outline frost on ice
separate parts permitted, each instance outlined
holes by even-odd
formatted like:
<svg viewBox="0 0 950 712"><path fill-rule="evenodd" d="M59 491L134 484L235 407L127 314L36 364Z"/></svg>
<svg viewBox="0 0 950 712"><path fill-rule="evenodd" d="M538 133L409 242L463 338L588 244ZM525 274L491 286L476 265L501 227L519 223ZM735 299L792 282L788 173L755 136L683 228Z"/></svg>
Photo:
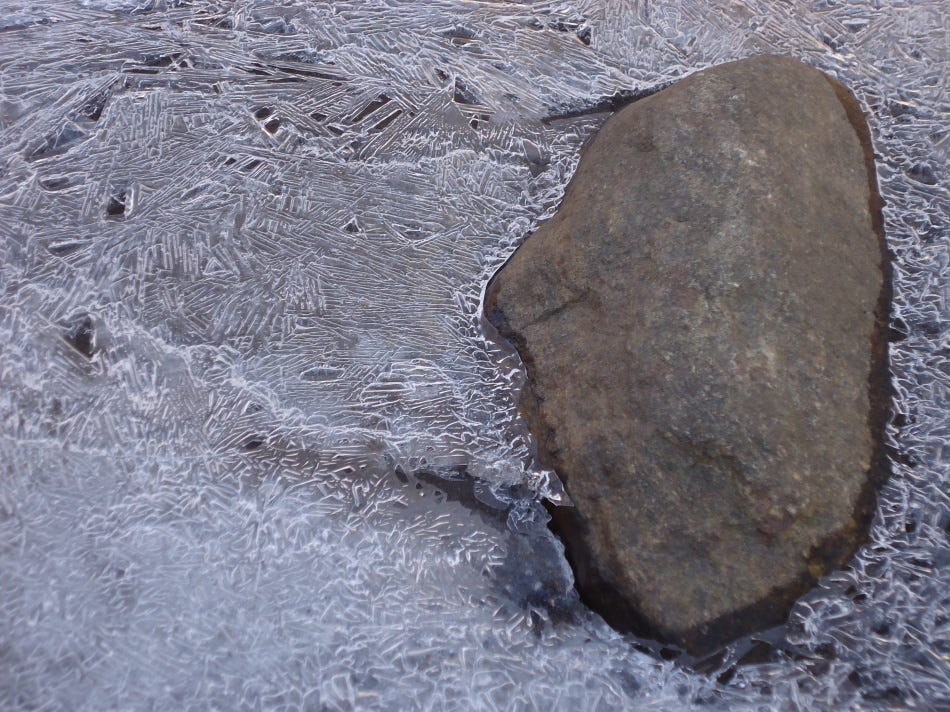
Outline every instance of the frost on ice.
<svg viewBox="0 0 950 712"><path fill-rule="evenodd" d="M87 2L80 5L5 3L0 38L0 707L70 709L234 706L301 709L441 707L604 709L623 707L908 704L946 699L947 579L946 421L947 222L945 121L947 59L940 3L817 2L793 9L781 2L414 2ZM854 90L871 114L889 239L896 261L894 479L883 496L872 540L853 564L799 604L787 629L769 634L766 661L734 668L744 649L695 673L618 636L578 603L560 546L546 531L540 499L560 496L557 478L536 468L513 402L522 375L516 358L488 339L479 318L483 284L522 239L556 207L583 143L605 119L602 108L711 64L763 52L793 54L838 77Z"/></svg>

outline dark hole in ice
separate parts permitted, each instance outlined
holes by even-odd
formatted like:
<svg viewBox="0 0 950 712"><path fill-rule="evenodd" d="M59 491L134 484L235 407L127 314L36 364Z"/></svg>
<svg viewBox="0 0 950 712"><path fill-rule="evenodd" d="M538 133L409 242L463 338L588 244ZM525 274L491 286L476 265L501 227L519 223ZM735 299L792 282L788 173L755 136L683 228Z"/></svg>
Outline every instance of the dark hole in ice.
<svg viewBox="0 0 950 712"><path fill-rule="evenodd" d="M340 151L340 156L344 158L344 160L349 161L358 159L365 144L363 140L359 138L355 138L347 143Z"/></svg>
<svg viewBox="0 0 950 712"><path fill-rule="evenodd" d="M918 463L911 453L889 444L884 447L888 455L892 460L912 469L916 468Z"/></svg>
<svg viewBox="0 0 950 712"><path fill-rule="evenodd" d="M70 176L56 176L44 179L40 179L39 184L42 188L48 191L59 191L77 185L82 181Z"/></svg>
<svg viewBox="0 0 950 712"><path fill-rule="evenodd" d="M820 38L823 43L831 49L836 52L842 48L843 44L844 43L837 39L824 34L821 34Z"/></svg>
<svg viewBox="0 0 950 712"><path fill-rule="evenodd" d="M568 106L553 108L547 117L540 119L544 124L559 120L576 118L581 116L615 112L634 102L652 95L671 85L673 82L666 82L644 89L618 91L611 95L599 97L588 103L579 107Z"/></svg>
<svg viewBox="0 0 950 712"><path fill-rule="evenodd" d="M340 86L342 82L347 81L346 77L319 71L299 68L295 67L281 67L281 70L289 74L318 79L332 81L334 86Z"/></svg>
<svg viewBox="0 0 950 712"><path fill-rule="evenodd" d="M927 185L935 185L939 182L933 167L925 163L917 163L907 171L908 176L913 180L919 183Z"/></svg>
<svg viewBox="0 0 950 712"><path fill-rule="evenodd" d="M271 107L266 107L261 107L255 110L253 114L256 119L261 120L267 119L269 117L275 112Z"/></svg>
<svg viewBox="0 0 950 712"><path fill-rule="evenodd" d="M90 359L96 351L96 337L94 324L90 315L84 315L77 318L64 335L64 339L80 353Z"/></svg>
<svg viewBox="0 0 950 712"><path fill-rule="evenodd" d="M485 498L476 491L481 483L476 479L467 474L463 468L438 473L424 467L412 472L416 489L423 490L423 483L436 487L436 492L442 492L448 501L459 503L469 510L477 512L492 521L502 524L507 521L507 505L499 502L496 506L486 503Z"/></svg>
<svg viewBox="0 0 950 712"><path fill-rule="evenodd" d="M252 171L263 163L263 161L259 159L252 159L252 160L241 166L241 170L246 172L250 172Z"/></svg>
<svg viewBox="0 0 950 712"><path fill-rule="evenodd" d="M907 338L909 334L909 329L906 323L899 317L895 317L892 321L890 327L890 340L893 342L900 342Z"/></svg>
<svg viewBox="0 0 950 712"><path fill-rule="evenodd" d="M126 207L127 193L125 189L121 189L111 196L107 205L106 211L108 216L117 218L125 215Z"/></svg>
<svg viewBox="0 0 950 712"><path fill-rule="evenodd" d="M85 102L80 109L81 114L91 121L98 121L101 116L108 98L108 94L102 93L92 97Z"/></svg>
<svg viewBox="0 0 950 712"><path fill-rule="evenodd" d="M439 33L444 37L448 39L456 46L462 46L477 38L477 34L473 29L462 26L456 26Z"/></svg>
<svg viewBox="0 0 950 712"><path fill-rule="evenodd" d="M916 468L918 463L914 456L908 451L902 449L898 446L893 446L888 443L885 447L886 453L892 460L912 469Z"/></svg>
<svg viewBox="0 0 950 712"><path fill-rule="evenodd" d="M170 67L178 62L182 58L182 53L171 53L162 55L146 57L143 61L143 65L148 67L163 68Z"/></svg>
<svg viewBox="0 0 950 712"><path fill-rule="evenodd" d="M536 610L531 610L529 614L529 626L538 634L540 634L543 624L543 620Z"/></svg>
<svg viewBox="0 0 950 712"><path fill-rule="evenodd" d="M887 108L889 112L893 117L898 118L906 116L913 117L919 117L920 113L912 104L899 101L891 101L887 103Z"/></svg>
<svg viewBox="0 0 950 712"><path fill-rule="evenodd" d="M537 177L544 172L544 167L540 164L533 163L529 163L529 172L532 177Z"/></svg>
<svg viewBox="0 0 950 712"><path fill-rule="evenodd" d="M480 102L475 92L466 84L460 78L456 77L454 84L453 101L459 104L466 105L478 105Z"/></svg>
<svg viewBox="0 0 950 712"><path fill-rule="evenodd" d="M344 132L344 130L334 125L330 124L326 126L330 132L336 136L341 136Z"/></svg>
<svg viewBox="0 0 950 712"><path fill-rule="evenodd" d="M281 124L280 120L278 118L274 118L264 123L264 129L272 135L276 134Z"/></svg>
<svg viewBox="0 0 950 712"><path fill-rule="evenodd" d="M427 233L423 230L421 226L414 224L408 224L402 232L402 235L410 240L420 239L426 236Z"/></svg>
<svg viewBox="0 0 950 712"><path fill-rule="evenodd" d="M257 450L263 446L264 442L262 438L258 437L254 437L246 441L242 446L242 450L247 452L251 452Z"/></svg>
<svg viewBox="0 0 950 712"><path fill-rule="evenodd" d="M202 184L189 189L183 193L180 199L181 202L185 202L190 201L196 198L201 195L204 190L205 190L206 186Z"/></svg>
<svg viewBox="0 0 950 712"><path fill-rule="evenodd" d="M734 679L736 672L736 667L730 667L718 675L716 679L719 684L726 685Z"/></svg>
<svg viewBox="0 0 950 712"><path fill-rule="evenodd" d="M317 111L313 111L309 116L318 122L324 122L328 117L328 115Z"/></svg>
<svg viewBox="0 0 950 712"><path fill-rule="evenodd" d="M649 641L637 640L631 640L631 649L635 650L645 655L648 655L652 657L656 657L654 646L650 646Z"/></svg>
<svg viewBox="0 0 950 712"><path fill-rule="evenodd" d="M577 21L569 22L561 21L557 21L550 24L549 27L557 32L568 33L573 32L578 39L585 45L589 46L591 39L591 29L587 26Z"/></svg>
<svg viewBox="0 0 950 712"><path fill-rule="evenodd" d="M382 131L391 124L402 114L402 110L397 110L373 126L373 130L378 131Z"/></svg>
<svg viewBox="0 0 950 712"><path fill-rule="evenodd" d="M379 96L368 104L350 120L354 123L357 123L361 121L372 113L386 104L390 102L390 98L384 94L380 94Z"/></svg>

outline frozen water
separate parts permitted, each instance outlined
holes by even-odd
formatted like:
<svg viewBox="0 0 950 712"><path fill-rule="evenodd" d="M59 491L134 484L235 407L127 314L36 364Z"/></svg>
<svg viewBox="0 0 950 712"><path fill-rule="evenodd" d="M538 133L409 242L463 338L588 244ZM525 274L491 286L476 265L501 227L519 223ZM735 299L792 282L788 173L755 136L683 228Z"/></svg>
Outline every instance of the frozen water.
<svg viewBox="0 0 950 712"><path fill-rule="evenodd" d="M2 709L258 708L281 709L511 709L933 707L950 702L950 506L948 492L950 374L946 13L941 0L849 2L580 0L570 2L355 0L324 3L139 1L23 3L0 1L0 686ZM897 400L892 426L895 477L883 494L871 540L848 570L833 575L797 606L787 627L767 634L756 662L733 666L751 640L697 671L616 634L578 603L560 546L546 530L539 497L559 498L557 478L536 468L512 399L522 377L516 358L487 339L480 320L480 293L489 276L559 200L584 142L606 118L605 107L706 66L758 53L792 54L838 77L854 90L871 116L889 242L896 262L893 361Z"/></svg>

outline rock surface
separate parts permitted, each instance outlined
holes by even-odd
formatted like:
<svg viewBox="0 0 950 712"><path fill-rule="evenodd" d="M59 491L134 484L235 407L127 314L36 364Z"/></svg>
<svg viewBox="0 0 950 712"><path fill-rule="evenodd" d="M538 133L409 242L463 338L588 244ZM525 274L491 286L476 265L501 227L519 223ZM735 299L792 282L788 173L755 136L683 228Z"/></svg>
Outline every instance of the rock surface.
<svg viewBox="0 0 950 712"><path fill-rule="evenodd" d="M539 445L539 457L560 474L575 507L553 509L553 525L565 541L582 597L617 628L649 634L701 655L739 636L783 621L792 603L821 575L845 563L866 535L877 487L887 474L882 434L889 393L885 331L890 291L869 135L857 101L836 81L793 59L765 56L704 70L615 114L587 146L558 213L523 244L489 284L485 307L490 322L517 346L529 374L520 406Z"/></svg>

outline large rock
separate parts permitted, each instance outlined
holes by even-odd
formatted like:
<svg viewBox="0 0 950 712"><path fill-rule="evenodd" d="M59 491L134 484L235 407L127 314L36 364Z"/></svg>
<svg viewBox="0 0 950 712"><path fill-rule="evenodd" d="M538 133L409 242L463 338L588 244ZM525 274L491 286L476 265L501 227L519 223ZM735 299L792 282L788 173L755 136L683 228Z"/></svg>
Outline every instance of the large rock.
<svg viewBox="0 0 950 712"><path fill-rule="evenodd" d="M701 654L737 636L783 621L792 603L817 577L845 563L865 536L876 489L886 471L881 436L889 397L885 333L890 292L868 130L856 101L841 84L788 57L758 57L704 70L615 114L586 148L558 213L522 245L488 285L487 318L519 349L529 376L520 404L545 462L559 472L576 507L554 510L554 526L564 539L582 596L614 626L659 637Z"/></svg>

